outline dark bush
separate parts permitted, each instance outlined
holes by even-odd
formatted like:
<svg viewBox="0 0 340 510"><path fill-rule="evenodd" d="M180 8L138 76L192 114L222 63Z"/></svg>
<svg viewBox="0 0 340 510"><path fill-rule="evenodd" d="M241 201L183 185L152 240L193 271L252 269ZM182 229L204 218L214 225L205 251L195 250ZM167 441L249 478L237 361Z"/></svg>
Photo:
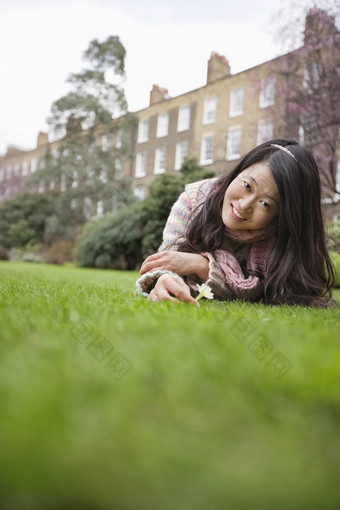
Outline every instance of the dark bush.
<svg viewBox="0 0 340 510"><path fill-rule="evenodd" d="M334 266L335 278L335 288L340 288L340 254L336 252L330 252L331 258Z"/></svg>
<svg viewBox="0 0 340 510"><path fill-rule="evenodd" d="M87 267L122 269L135 269L141 262L143 258L141 246L143 234L143 228L140 219L140 212L141 204L137 203L119 211L114 215L107 216L103 219L87 224L77 246L76 253L76 258L80 266Z"/></svg>
<svg viewBox="0 0 340 510"><path fill-rule="evenodd" d="M51 196L41 194L27 193L23 193L3 202L0 206L0 244L8 249L14 246L19 247L24 246L29 243L42 242L46 220L52 213L53 209L53 201Z"/></svg>
<svg viewBox="0 0 340 510"><path fill-rule="evenodd" d="M70 262L74 260L74 254L73 256L74 251L75 243L69 240L60 240L53 243L47 250L44 255L45 261L50 264L62 265L67 262Z"/></svg>
<svg viewBox="0 0 340 510"><path fill-rule="evenodd" d="M328 236L327 237L327 245L329 250L335 252L340 253L340 222L339 220L337 221L333 221L328 223L326 228Z"/></svg>
<svg viewBox="0 0 340 510"><path fill-rule="evenodd" d="M8 260L8 254L6 249L1 245L0 246L0 260Z"/></svg>

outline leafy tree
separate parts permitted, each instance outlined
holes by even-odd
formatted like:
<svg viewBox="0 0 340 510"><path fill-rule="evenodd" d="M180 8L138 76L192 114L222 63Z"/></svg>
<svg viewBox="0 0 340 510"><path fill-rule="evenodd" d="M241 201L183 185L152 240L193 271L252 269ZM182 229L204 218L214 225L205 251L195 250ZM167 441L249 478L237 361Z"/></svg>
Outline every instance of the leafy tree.
<svg viewBox="0 0 340 510"><path fill-rule="evenodd" d="M336 189L337 153L339 145L340 113L340 33L336 25L336 16L339 10L339 4L328 1L323 9L312 7L304 18L304 25L301 17L290 16L289 22L284 22L279 33L286 40L294 40L294 34L303 32L303 45L299 48L290 52L276 60L272 70L277 78L276 103L272 110L274 121L279 132L288 137L299 138L302 143L312 150L319 164L324 193L332 197L337 193L340 193L340 189Z"/></svg>
<svg viewBox="0 0 340 510"><path fill-rule="evenodd" d="M130 180L122 176L122 170L125 160L131 158L132 136L136 121L135 115L127 113L127 105L122 84L125 77L125 50L118 37L110 36L104 41L92 40L84 54L87 67L80 72L71 74L68 80L72 88L70 92L53 103L48 121L55 138L59 139L54 150L46 155L42 169L33 176L32 183L33 187L38 182L43 182L47 188L54 189L56 193L56 212L59 222L58 231L69 230L83 224L91 217L116 210L133 201Z"/></svg>
<svg viewBox="0 0 340 510"><path fill-rule="evenodd" d="M30 242L39 242L43 241L46 223L48 219L53 213L53 199L51 195L24 193L2 203L0 207L0 245L10 249L13 246L23 246Z"/></svg>

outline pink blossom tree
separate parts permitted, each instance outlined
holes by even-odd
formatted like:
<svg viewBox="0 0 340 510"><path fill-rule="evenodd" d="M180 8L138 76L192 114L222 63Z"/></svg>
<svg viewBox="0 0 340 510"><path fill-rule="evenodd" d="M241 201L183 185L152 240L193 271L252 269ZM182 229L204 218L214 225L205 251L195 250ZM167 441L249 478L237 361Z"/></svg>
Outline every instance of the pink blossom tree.
<svg viewBox="0 0 340 510"><path fill-rule="evenodd" d="M333 197L340 193L339 177L337 179L337 167L340 154L340 33L336 25L336 5L329 4L328 8L322 9L315 7L308 10L303 31L303 45L296 49L275 60L272 71L276 77L276 105L272 112L277 130L285 136L297 139L313 152L318 162L320 170L324 196ZM294 23L288 22L282 29L281 34L287 38L290 30L297 31Z"/></svg>

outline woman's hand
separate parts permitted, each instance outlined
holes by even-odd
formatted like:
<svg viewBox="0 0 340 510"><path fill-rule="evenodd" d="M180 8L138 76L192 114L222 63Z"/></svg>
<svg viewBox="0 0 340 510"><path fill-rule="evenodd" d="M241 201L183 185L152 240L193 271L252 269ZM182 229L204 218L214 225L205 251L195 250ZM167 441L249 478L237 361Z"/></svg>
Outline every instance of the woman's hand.
<svg viewBox="0 0 340 510"><path fill-rule="evenodd" d="M209 268L209 263L206 258L198 254L183 252L171 251L162 251L154 254L146 258L140 269L140 275L150 271L159 270L169 270L181 276L186 276L191 274L195 274L204 281L208 278Z"/></svg>
<svg viewBox="0 0 340 510"><path fill-rule="evenodd" d="M190 288L183 281L168 274L164 274L159 277L157 282L155 286L151 291L149 295L148 299L152 301L159 301L166 300L174 302L178 302L178 299L185 302L191 302L199 306L200 306L197 300L192 297L190 293Z"/></svg>

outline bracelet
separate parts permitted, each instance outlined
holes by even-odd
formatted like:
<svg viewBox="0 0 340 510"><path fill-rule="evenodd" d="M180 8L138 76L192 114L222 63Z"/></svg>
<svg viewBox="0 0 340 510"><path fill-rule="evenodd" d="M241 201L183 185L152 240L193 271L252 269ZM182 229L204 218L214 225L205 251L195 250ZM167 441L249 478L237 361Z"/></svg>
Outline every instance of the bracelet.
<svg viewBox="0 0 340 510"><path fill-rule="evenodd" d="M149 293L143 291L143 286L145 289L145 286L149 288L153 282L157 279L163 274L168 274L178 280L182 281L182 278L180 276L173 272L168 270L157 270L155 271L146 273L146 274L142 276L136 281L136 285L137 293L145 297L149 297Z"/></svg>

